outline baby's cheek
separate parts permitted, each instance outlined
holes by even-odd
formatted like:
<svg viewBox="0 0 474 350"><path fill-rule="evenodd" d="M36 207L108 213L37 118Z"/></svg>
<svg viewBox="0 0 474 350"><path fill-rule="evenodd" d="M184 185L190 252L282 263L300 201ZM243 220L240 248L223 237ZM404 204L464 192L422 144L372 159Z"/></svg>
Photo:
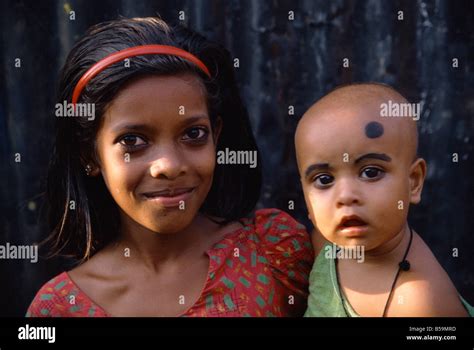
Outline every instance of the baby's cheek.
<svg viewBox="0 0 474 350"><path fill-rule="evenodd" d="M409 203L409 191L408 182L400 179L396 179L391 187L390 196L389 195L390 202L389 202L391 210L398 212L398 214L403 216L408 211Z"/></svg>
<svg viewBox="0 0 474 350"><path fill-rule="evenodd" d="M328 211L327 204L323 198L312 191L308 189L305 196L307 200L306 201L307 206L310 216L310 218L314 226L319 227L317 228L323 232L326 231L328 224L327 220L331 217Z"/></svg>
<svg viewBox="0 0 474 350"><path fill-rule="evenodd" d="M406 193L404 193L402 186L399 185L393 186L382 193L376 193L376 197L374 198L373 205L371 206L377 220L382 226L383 230L387 231L387 235L391 235L400 230L405 222L408 211L408 197Z"/></svg>

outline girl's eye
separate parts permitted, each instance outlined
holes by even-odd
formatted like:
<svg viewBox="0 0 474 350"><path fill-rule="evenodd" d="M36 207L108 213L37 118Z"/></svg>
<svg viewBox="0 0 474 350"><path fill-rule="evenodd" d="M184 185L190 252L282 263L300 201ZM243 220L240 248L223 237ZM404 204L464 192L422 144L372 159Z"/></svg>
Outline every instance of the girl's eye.
<svg viewBox="0 0 474 350"><path fill-rule="evenodd" d="M130 148L137 147L146 144L146 142L140 136L134 135L126 135L120 139L120 143L124 146Z"/></svg>
<svg viewBox="0 0 474 350"><path fill-rule="evenodd" d="M185 133L183 140L196 141L201 141L207 139L209 132L206 128L200 127L195 127L188 129Z"/></svg>
<svg viewBox="0 0 474 350"><path fill-rule="evenodd" d="M364 169L363 169L360 176L365 179L374 179L381 178L384 174L385 172L381 169L374 167L368 167Z"/></svg>
<svg viewBox="0 0 474 350"><path fill-rule="evenodd" d="M320 174L322 175L318 175L315 179L315 182L318 188L319 187L327 187L332 184L333 180L334 182L334 177L328 174Z"/></svg>

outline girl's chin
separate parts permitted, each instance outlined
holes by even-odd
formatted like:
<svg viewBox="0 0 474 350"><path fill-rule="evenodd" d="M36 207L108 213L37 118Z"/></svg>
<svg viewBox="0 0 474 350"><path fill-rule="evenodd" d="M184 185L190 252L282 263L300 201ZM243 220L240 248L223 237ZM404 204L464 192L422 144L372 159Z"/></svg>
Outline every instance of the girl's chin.
<svg viewBox="0 0 474 350"><path fill-rule="evenodd" d="M178 233L183 230L187 228L192 222L197 213L185 213L181 210L177 210L173 211L166 211L166 213L160 213L159 217L154 217L144 226L153 231L157 233L164 234L173 234Z"/></svg>

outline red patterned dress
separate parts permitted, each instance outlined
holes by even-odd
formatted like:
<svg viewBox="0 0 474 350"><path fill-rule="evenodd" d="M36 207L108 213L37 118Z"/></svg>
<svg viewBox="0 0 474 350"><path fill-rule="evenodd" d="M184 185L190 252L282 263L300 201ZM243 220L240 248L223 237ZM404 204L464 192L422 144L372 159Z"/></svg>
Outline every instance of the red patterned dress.
<svg viewBox="0 0 474 350"><path fill-rule="evenodd" d="M179 316L225 317L258 316L264 317L275 316L302 316L306 308L308 293L308 278L314 258L309 236L304 227L287 214L276 209L257 210L254 217L242 219L243 227L227 235L207 251L210 261L208 276L202 293L195 304ZM63 272L45 284L38 292L27 311L26 317L104 317L111 316L84 293L69 277L67 272Z"/></svg>

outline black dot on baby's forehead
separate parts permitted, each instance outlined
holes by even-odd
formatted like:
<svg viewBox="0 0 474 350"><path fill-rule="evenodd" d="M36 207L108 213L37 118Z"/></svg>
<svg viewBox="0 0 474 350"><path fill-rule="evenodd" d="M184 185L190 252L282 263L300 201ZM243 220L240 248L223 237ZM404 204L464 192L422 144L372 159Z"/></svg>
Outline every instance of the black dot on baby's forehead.
<svg viewBox="0 0 474 350"><path fill-rule="evenodd" d="M369 122L365 127L365 133L368 138L377 138L383 135L384 131L383 125L381 123L377 122Z"/></svg>

